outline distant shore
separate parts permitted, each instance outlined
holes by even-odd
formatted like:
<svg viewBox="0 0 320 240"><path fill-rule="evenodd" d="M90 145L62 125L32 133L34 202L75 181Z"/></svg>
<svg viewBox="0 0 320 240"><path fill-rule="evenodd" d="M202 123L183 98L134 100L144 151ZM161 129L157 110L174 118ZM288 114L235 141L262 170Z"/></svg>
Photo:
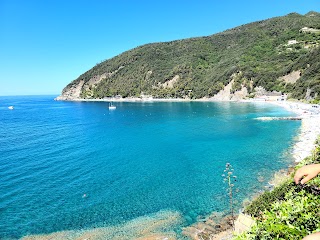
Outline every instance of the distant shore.
<svg viewBox="0 0 320 240"><path fill-rule="evenodd" d="M79 98L69 99L61 98L60 96L56 98L53 100L62 101L74 101L79 102L77 101L83 102L81 101L88 102L182 102L195 101L199 101L197 100L188 99L180 98L157 98L143 97L145 98L138 97L118 98L114 97L99 99L87 99Z"/></svg>

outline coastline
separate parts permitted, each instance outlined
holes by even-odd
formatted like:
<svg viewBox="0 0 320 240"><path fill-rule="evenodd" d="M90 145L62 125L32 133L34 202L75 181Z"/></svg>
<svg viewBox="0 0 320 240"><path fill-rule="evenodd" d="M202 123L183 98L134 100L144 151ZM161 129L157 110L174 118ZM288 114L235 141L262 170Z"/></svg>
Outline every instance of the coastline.
<svg viewBox="0 0 320 240"><path fill-rule="evenodd" d="M293 146L290 147L290 153L296 163L311 155L315 146L315 142L320 133L320 125L318 124L320 121L320 108L312 108L312 104L308 104L300 102L288 101L257 101L253 99L238 101L220 101L207 98L205 99L169 99L133 98L120 99L118 98L110 98L106 99L87 99L65 100L69 101L101 102L138 102L136 103L145 102L236 102L243 103L266 104L271 104L283 108L301 118L301 125L295 137ZM199 222L189 227L192 228L188 235L192 239L201 239L198 234L205 234L207 226L215 227L216 225L211 224L205 225ZM214 239L232 239L232 231L230 228L223 232L226 229L221 229L222 231L215 234L210 236ZM177 239L173 233L166 235L159 235L165 239ZM141 238L145 240L149 238ZM209 232L210 234L210 229L207 229Z"/></svg>
<svg viewBox="0 0 320 240"><path fill-rule="evenodd" d="M185 98L162 98L142 97L138 97L120 98L114 97L99 99L90 99L76 98L72 98L70 99L59 96L53 99L56 101L65 101L84 102L183 102L196 101L191 99Z"/></svg>

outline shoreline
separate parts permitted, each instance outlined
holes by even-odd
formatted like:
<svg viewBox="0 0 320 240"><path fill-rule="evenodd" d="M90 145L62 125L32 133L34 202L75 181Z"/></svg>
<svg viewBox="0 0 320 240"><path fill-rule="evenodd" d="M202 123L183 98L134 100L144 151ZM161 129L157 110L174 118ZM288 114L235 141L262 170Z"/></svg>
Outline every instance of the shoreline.
<svg viewBox="0 0 320 240"><path fill-rule="evenodd" d="M99 99L85 99L81 98L67 99L59 96L53 99L56 101L62 101L81 102L184 102L195 101L191 99L175 98L155 98L147 97L143 98L139 97L119 98L114 97Z"/></svg>
<svg viewBox="0 0 320 240"><path fill-rule="evenodd" d="M308 104L299 102L291 102L285 101L287 102L269 102L277 106L283 107L287 110L297 114L297 116L301 117L301 124L299 132L297 136L291 152L295 162L297 163L301 161L305 158L311 155L315 147L315 143L317 139L320 135L320 107L314 109L312 104Z"/></svg>

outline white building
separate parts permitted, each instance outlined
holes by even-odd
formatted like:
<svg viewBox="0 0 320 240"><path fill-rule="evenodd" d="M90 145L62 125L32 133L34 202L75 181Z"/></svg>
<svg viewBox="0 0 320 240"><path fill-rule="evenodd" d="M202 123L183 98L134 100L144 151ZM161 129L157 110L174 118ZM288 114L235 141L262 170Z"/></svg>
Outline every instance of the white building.
<svg viewBox="0 0 320 240"><path fill-rule="evenodd" d="M291 45L299 43L294 39L295 40L289 40L287 45Z"/></svg>

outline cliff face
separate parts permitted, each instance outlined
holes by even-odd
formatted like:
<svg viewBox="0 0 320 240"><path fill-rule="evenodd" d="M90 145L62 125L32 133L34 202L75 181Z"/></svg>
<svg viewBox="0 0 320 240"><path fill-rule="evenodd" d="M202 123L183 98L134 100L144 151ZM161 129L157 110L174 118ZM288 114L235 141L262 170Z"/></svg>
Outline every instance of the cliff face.
<svg viewBox="0 0 320 240"><path fill-rule="evenodd" d="M320 13L311 12L305 15L301 15L294 13L283 16L248 24L206 37L194 38L162 43L156 43L144 45L123 53L111 59L102 62L80 76L64 88L57 100L74 100L82 98L87 99L110 97L121 95L123 97L137 97L141 95L151 95L157 98L194 98L241 99L254 94L254 89L261 86L268 91L275 91L289 93L295 98L320 99ZM231 93L227 96L228 88Z"/></svg>
<svg viewBox="0 0 320 240"><path fill-rule="evenodd" d="M77 82L79 83L74 83L73 85L65 87L62 92L62 95L59 96L55 99L58 100L73 100L80 99L81 91L82 93L82 88L84 84L84 81L82 80L80 81Z"/></svg>
<svg viewBox="0 0 320 240"><path fill-rule="evenodd" d="M96 75L91 78L86 82L83 80L78 80L74 81L68 85L64 88L61 95L56 98L56 100L71 100L69 101L93 97L93 88L96 88L97 86L101 81L111 77L116 73L122 68L122 66L120 67L116 71L109 73L104 73L100 75Z"/></svg>

